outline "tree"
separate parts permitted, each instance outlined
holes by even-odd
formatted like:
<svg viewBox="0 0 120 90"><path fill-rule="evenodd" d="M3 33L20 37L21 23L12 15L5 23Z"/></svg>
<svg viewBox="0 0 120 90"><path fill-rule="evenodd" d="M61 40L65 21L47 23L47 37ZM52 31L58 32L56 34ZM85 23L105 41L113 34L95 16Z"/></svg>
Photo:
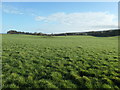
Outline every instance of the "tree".
<svg viewBox="0 0 120 90"><path fill-rule="evenodd" d="M17 34L17 31L13 30L11 30L6 33L8 34Z"/></svg>

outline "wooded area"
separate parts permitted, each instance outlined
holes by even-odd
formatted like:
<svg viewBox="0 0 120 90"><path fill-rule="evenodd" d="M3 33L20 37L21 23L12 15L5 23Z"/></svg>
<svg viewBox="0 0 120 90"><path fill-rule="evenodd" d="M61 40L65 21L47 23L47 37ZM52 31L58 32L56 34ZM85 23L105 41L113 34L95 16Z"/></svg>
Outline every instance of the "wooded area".
<svg viewBox="0 0 120 90"><path fill-rule="evenodd" d="M63 36L76 35L87 35L99 37L104 37L115 36L119 36L120 34L120 29L114 29L116 30L111 30L97 31L83 32L78 32L70 33L66 33L52 34L47 34L39 32L39 33L36 32L32 33L28 32L24 32L13 30L8 31L7 34L20 34L33 35L47 36Z"/></svg>

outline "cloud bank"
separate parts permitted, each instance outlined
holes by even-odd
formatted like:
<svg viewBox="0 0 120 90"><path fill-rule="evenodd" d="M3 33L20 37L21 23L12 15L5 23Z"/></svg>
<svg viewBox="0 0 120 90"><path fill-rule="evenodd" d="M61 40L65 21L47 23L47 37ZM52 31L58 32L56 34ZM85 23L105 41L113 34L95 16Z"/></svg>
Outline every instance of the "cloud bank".
<svg viewBox="0 0 120 90"><path fill-rule="evenodd" d="M113 15L114 14L110 14L107 12L86 12L70 13L58 12L60 13L55 13L48 16L39 16L35 17L35 20L46 24L46 28L47 27L52 29L52 27L55 29L57 29L56 32L60 30L73 31L73 32L76 31L95 30L98 31L96 30L107 29L113 29L118 27L117 22L117 16ZM51 23L51 28L50 26Z"/></svg>

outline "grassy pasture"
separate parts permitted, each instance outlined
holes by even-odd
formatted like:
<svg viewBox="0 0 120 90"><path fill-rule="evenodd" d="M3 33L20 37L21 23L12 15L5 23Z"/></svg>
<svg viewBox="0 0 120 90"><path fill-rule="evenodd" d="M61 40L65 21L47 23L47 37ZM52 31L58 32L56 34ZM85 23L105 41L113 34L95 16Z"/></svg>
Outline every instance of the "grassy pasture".
<svg viewBox="0 0 120 90"><path fill-rule="evenodd" d="M21 87L28 88L113 88L120 89L120 68L118 58L118 37L104 37L82 36L57 36L49 37L43 36L21 35L2 35L2 51L3 49L2 58L2 71L3 75L2 76L3 88L23 88Z"/></svg>

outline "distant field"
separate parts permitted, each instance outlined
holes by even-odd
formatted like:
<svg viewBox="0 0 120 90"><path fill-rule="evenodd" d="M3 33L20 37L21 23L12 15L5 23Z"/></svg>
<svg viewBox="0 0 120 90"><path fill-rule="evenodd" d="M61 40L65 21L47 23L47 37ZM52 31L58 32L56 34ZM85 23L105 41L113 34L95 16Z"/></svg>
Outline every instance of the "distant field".
<svg viewBox="0 0 120 90"><path fill-rule="evenodd" d="M113 88L120 89L120 66L118 62L118 37L104 37L82 36L55 36L57 37L43 36L21 35L3 35L2 38L2 46L3 50L2 57L2 69L3 77L2 75L3 88L26 88L30 87L35 88Z"/></svg>

